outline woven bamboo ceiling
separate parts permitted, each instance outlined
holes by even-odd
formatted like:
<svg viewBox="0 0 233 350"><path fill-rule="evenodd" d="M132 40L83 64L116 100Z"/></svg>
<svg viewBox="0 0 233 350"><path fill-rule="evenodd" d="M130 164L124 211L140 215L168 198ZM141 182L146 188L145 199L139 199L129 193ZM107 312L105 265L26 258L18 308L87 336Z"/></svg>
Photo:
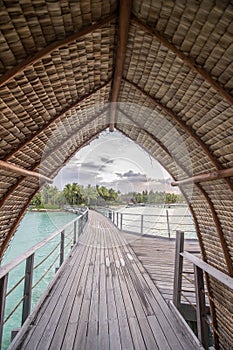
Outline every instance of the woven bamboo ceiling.
<svg viewBox="0 0 233 350"><path fill-rule="evenodd" d="M124 0L120 3L115 0L69 0L60 1L49 0L21 1L0 0L0 141L1 147L0 182L1 255L3 254L30 201L47 177L53 178L75 152L93 139L106 128L117 129L140 145L166 168L176 181L202 174L211 174L210 181L179 184L189 204L195 223L204 260L233 277L233 216L232 212L233 122L232 109L233 69L233 5L231 1L188 1ZM233 293L209 277L207 281L212 301L216 339L221 348L228 349L232 339L233 312L232 307ZM40 173L40 180L35 173Z"/></svg>

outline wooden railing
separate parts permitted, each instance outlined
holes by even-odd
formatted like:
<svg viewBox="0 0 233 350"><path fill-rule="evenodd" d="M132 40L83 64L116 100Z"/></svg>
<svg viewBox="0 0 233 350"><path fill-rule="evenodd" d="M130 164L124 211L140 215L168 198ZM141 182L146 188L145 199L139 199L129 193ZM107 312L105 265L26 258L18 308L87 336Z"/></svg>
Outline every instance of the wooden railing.
<svg viewBox="0 0 233 350"><path fill-rule="evenodd" d="M1 348L3 332L3 328L6 323L12 316L22 303L22 307L21 326L25 321L31 312L32 296L32 291L53 267L58 261L60 266L55 269L55 273L60 268L64 261L65 257L65 251L69 252L68 248L71 246L71 248L78 243L78 239L81 234L88 219L88 209L86 209L79 216L35 245L24 253L10 262L0 268L0 348ZM20 288L21 283L25 283L22 289L22 298L18 300L16 306L11 311L5 318L5 313L6 299L17 287ZM9 273L19 266L19 265L25 261L25 273L8 291L8 279ZM56 253L56 249L58 252L52 263L42 275L33 285L33 272L47 260L51 255ZM61 236L58 243L52 245L51 249L47 255L35 265L34 262L35 254L43 247L54 239L55 238ZM67 234L66 234L68 230L71 231ZM68 238L68 242L64 241Z"/></svg>
<svg viewBox="0 0 233 350"><path fill-rule="evenodd" d="M182 284L184 278L189 280L194 285L195 295L195 304L190 302L195 309L197 325L197 334L199 340L205 349L209 349L209 335L214 333L215 331L209 316L209 308L206 303L208 296L205 286L204 274L206 273L232 290L233 290L233 278L227 275L205 262L194 254L201 254L197 251L184 251L184 232L180 231L177 231L176 236L176 251L175 256L174 279L173 302L180 312L182 309L181 297L184 296L184 290ZM193 267L193 271L184 271L183 267L184 263L184 259L190 262ZM193 275L194 278L187 277L187 273ZM187 297L184 298L189 301Z"/></svg>
<svg viewBox="0 0 233 350"><path fill-rule="evenodd" d="M178 226L182 229L183 227L186 233L187 234L191 234L192 238L196 237L196 234L193 222L192 215L169 215L169 210L166 210L165 214L141 214L115 211L109 208L105 208L99 211L110 219L120 230L141 234L151 234L171 238L175 238L176 229L172 228ZM184 219L186 219L186 223L185 224Z"/></svg>

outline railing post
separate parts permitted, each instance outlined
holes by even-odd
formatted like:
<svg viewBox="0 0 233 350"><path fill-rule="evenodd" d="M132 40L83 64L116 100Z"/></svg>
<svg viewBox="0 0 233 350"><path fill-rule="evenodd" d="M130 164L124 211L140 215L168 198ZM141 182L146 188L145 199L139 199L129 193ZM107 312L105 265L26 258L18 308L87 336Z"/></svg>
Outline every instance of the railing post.
<svg viewBox="0 0 233 350"><path fill-rule="evenodd" d="M65 230L61 231L61 235L60 248L60 266L61 266L64 260L64 247L65 233L64 231Z"/></svg>
<svg viewBox="0 0 233 350"><path fill-rule="evenodd" d="M77 241L77 221L75 221L74 224L74 229L73 244L75 245Z"/></svg>
<svg viewBox="0 0 233 350"><path fill-rule="evenodd" d="M143 234L143 220L144 218L142 214L141 216L141 222L140 229L140 233Z"/></svg>
<svg viewBox="0 0 233 350"><path fill-rule="evenodd" d="M120 213L120 230L122 230L123 224L123 213Z"/></svg>
<svg viewBox="0 0 233 350"><path fill-rule="evenodd" d="M113 211L113 221L112 219L114 225L115 223L115 211Z"/></svg>
<svg viewBox="0 0 233 350"><path fill-rule="evenodd" d="M176 231L176 239L175 258L174 275L173 296L173 302L175 306L179 309L181 301L182 277L183 263L183 257L179 254L183 252L184 248L184 232L180 231Z"/></svg>
<svg viewBox="0 0 233 350"><path fill-rule="evenodd" d="M168 234L169 240L171 235L170 229L169 214L167 209L166 211L166 215L167 223Z"/></svg>
<svg viewBox="0 0 233 350"><path fill-rule="evenodd" d="M116 224L117 228L119 224L119 213L117 211L117 226Z"/></svg>
<svg viewBox="0 0 233 350"><path fill-rule="evenodd" d="M33 277L34 257L34 252L32 255L27 258L26 262L25 273L24 292L24 297L22 311L22 319L21 324L23 325L25 321L29 315L31 310L31 306L32 288Z"/></svg>
<svg viewBox="0 0 233 350"><path fill-rule="evenodd" d="M8 274L7 274L1 278L0 281L0 348L1 350L2 340L3 331L4 321L5 308L6 298L7 289L8 279Z"/></svg>
<svg viewBox="0 0 233 350"><path fill-rule="evenodd" d="M206 322L207 317L205 300L204 287L204 280L203 273L202 269L195 265L194 266L195 287L196 301L197 325L198 337L199 340L202 344L205 349L208 349L208 326Z"/></svg>

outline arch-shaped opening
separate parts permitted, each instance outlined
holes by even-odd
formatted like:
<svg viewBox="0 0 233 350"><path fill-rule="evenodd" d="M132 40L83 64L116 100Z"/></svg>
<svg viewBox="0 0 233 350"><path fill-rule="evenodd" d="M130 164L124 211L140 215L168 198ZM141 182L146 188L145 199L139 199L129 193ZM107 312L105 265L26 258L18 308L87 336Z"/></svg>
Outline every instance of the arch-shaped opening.
<svg viewBox="0 0 233 350"><path fill-rule="evenodd" d="M69 2L67 7L61 2L56 4L56 9L47 1L40 0L38 5L2 2L0 10L1 48L0 57L0 114L1 122L0 137L1 147L0 182L0 253L3 254L29 203L42 184L36 176L25 176L26 170L53 178L62 166L67 163L74 153L95 138L106 128L116 129L137 143L164 166L176 181L200 175L199 181L180 183L180 187L186 198L195 222L204 260L229 276L233 277L232 210L232 176L233 172L232 139L233 122L232 113L232 26L233 8L231 2L194 2L190 0L181 5L178 0L166 5L148 0L103 1L99 0L95 6L90 1L86 9L81 0L76 3ZM232 312L229 308L233 293L222 285L219 293L219 284L209 277L209 292L213 300L216 342L217 347L227 348L231 339L233 319ZM227 305L229 325L225 326L224 316L220 310L223 305ZM208 181L202 181L204 175L211 175Z"/></svg>

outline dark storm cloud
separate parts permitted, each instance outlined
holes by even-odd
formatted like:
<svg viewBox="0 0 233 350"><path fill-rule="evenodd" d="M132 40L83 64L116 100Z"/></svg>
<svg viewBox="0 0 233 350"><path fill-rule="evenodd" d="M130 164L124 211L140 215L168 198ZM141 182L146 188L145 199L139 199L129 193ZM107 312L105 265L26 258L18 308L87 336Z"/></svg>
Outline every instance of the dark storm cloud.
<svg viewBox="0 0 233 350"><path fill-rule="evenodd" d="M131 170L130 170L125 173L121 174L122 173L114 173L123 181L136 182L140 183L141 182L147 182L148 180L145 174L137 173L136 173Z"/></svg>
<svg viewBox="0 0 233 350"><path fill-rule="evenodd" d="M108 164L111 164L115 161L111 159L111 160L107 158L103 157L100 157L100 161Z"/></svg>
<svg viewBox="0 0 233 350"><path fill-rule="evenodd" d="M84 163L81 163L81 169L84 169L88 171L91 170L99 170L101 167L101 165L94 162L88 162Z"/></svg>

